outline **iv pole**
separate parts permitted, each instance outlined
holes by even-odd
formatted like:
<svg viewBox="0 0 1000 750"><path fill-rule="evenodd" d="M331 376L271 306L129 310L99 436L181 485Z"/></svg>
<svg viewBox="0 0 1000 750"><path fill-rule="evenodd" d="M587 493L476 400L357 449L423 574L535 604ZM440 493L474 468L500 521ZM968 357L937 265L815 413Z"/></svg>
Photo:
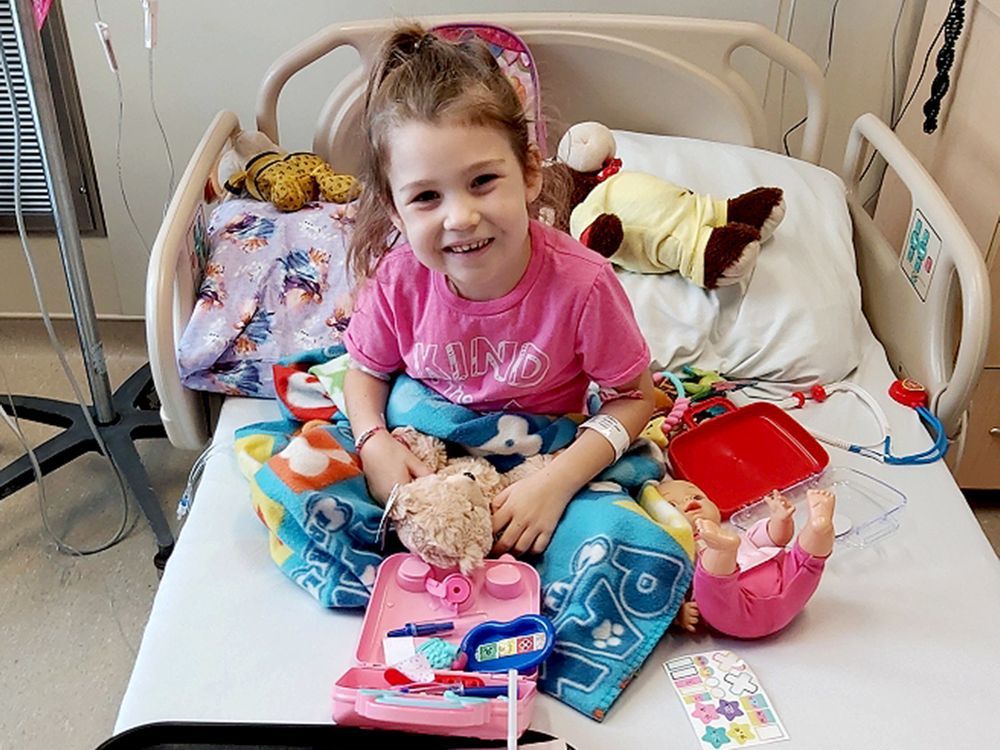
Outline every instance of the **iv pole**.
<svg viewBox="0 0 1000 750"><path fill-rule="evenodd" d="M135 446L134 440L167 436L160 420L148 364L132 375L118 390L112 393L84 258L83 248L40 36L35 25L32 0L12 0L10 5L48 187L64 271L92 399L91 414L112 461L153 529L158 548L153 563L162 570L173 548L174 539ZM27 396L13 396L13 405L6 399L0 400L4 410L21 418L66 429L40 446L34 451L44 475L91 451L101 451L77 403ZM30 484L35 479L29 456L25 455L0 470L0 500Z"/></svg>

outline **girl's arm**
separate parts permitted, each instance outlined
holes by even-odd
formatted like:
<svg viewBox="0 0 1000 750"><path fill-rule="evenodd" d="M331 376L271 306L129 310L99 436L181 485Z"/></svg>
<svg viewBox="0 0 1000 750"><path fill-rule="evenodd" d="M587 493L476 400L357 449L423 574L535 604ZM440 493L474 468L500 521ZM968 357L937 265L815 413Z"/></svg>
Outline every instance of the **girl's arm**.
<svg viewBox="0 0 1000 750"><path fill-rule="evenodd" d="M407 447L392 437L385 427L385 410L390 384L358 369L351 369L346 373L344 385L344 399L353 434L356 438L372 428L381 427L364 444L359 453L370 493L379 502L384 504L394 484L405 484L415 478L432 473L430 469L409 451Z"/></svg>
<svg viewBox="0 0 1000 750"><path fill-rule="evenodd" d="M614 449L605 437L591 429L585 429L569 447L541 470L515 483L497 495L493 502L493 526L495 534L503 530L494 547L495 554L511 550L521 555L529 551L539 554L546 548L567 504L584 485L611 463L615 455ZM647 424L654 410L652 378L647 370L637 379L621 386L620 390L638 390L643 397L616 399L605 404L598 413L615 416L629 433L630 440L634 440Z"/></svg>

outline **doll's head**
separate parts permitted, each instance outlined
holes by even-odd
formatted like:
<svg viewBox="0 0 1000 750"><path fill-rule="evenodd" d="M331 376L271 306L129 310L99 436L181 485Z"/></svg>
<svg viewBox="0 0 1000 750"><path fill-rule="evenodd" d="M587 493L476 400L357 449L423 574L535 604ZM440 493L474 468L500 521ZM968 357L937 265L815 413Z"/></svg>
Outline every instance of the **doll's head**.
<svg viewBox="0 0 1000 750"><path fill-rule="evenodd" d="M670 479L660 483L657 488L662 497L681 512L690 523L694 526L696 520L701 519L711 520L717 523L721 523L721 515L718 508L705 494L701 489L689 481Z"/></svg>

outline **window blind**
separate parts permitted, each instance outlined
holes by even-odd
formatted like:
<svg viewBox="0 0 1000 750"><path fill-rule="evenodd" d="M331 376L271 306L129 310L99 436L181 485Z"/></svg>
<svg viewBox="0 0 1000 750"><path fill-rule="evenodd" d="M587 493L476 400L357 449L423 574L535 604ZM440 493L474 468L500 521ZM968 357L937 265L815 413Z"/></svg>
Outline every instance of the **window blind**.
<svg viewBox="0 0 1000 750"><path fill-rule="evenodd" d="M20 128L21 144L20 191L25 223L29 230L54 230L51 199L46 185L44 168L16 35L16 24L11 9L11 0L0 0L0 47L10 75L13 91L9 90L5 77L0 74L0 231L16 230L14 177L15 133L15 116ZM61 10L57 1L53 6L41 34L42 41L67 167L73 187L78 222L81 232L89 234L104 234L104 224L76 80Z"/></svg>

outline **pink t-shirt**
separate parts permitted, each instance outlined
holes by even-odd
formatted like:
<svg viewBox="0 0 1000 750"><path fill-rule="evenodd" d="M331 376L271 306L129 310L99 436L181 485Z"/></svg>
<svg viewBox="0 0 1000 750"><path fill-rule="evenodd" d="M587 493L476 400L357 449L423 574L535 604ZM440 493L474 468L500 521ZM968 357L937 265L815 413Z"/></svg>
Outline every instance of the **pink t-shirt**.
<svg viewBox="0 0 1000 750"><path fill-rule="evenodd" d="M421 265L406 244L386 255L372 279L361 289L343 342L350 354L361 366L382 374L404 371L454 402L481 411L503 410L542 414L563 414L583 411L589 381L605 387L618 387L638 377L650 364L650 351L640 332L629 301L609 262L563 233L532 220L530 227L532 255L524 275L510 293L494 300L469 301L451 291L444 276Z"/></svg>

